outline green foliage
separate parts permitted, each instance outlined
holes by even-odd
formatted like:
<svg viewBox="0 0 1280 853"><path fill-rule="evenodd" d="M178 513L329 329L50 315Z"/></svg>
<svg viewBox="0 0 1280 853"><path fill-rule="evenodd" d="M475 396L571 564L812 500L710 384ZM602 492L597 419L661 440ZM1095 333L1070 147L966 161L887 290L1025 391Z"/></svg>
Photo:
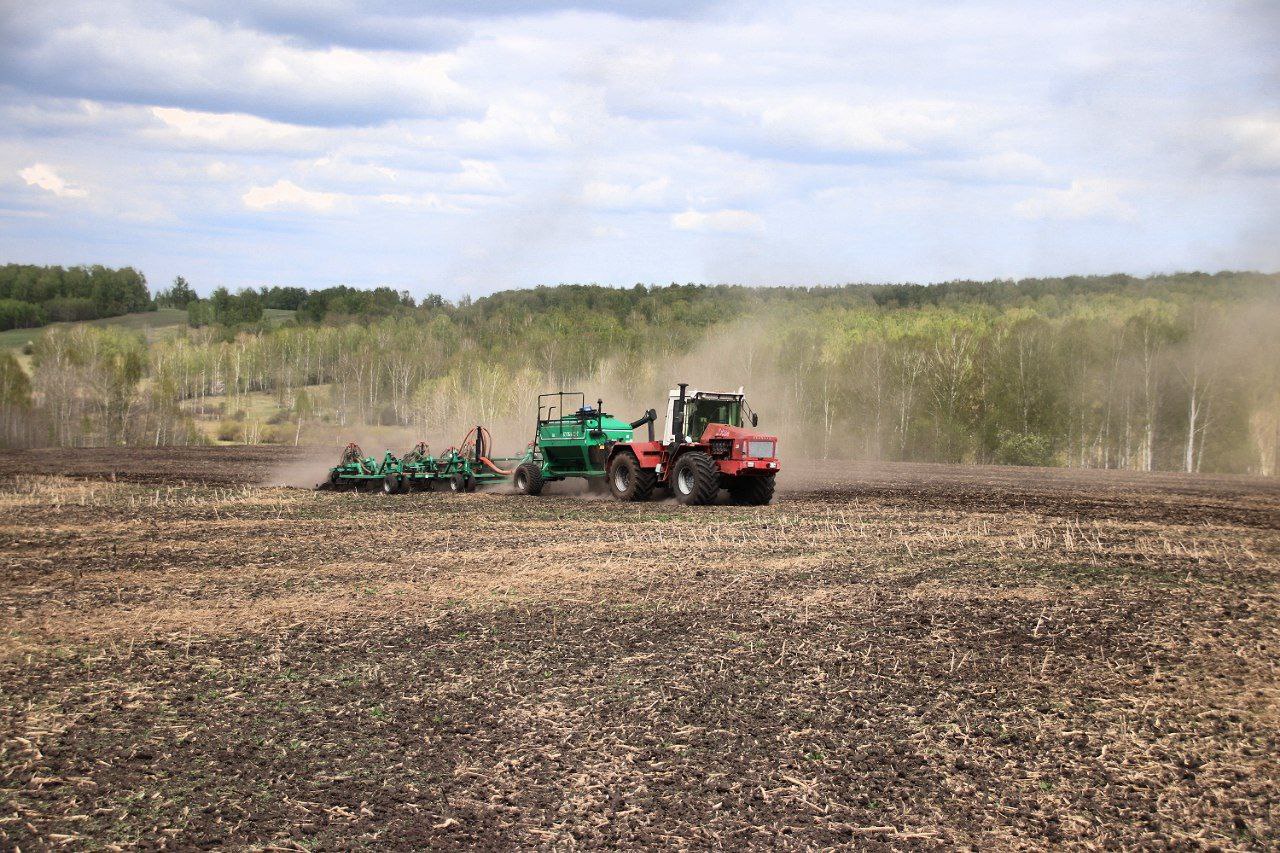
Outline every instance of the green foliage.
<svg viewBox="0 0 1280 853"><path fill-rule="evenodd" d="M264 308L262 294L251 289L243 289L232 295L224 286L215 290L208 300L203 300L188 303L188 322L193 327L216 324L229 327L233 327L256 324L262 320Z"/></svg>
<svg viewBox="0 0 1280 853"><path fill-rule="evenodd" d="M75 322L95 319L100 317L98 306L93 299L86 297L57 297L44 302L43 306L49 322Z"/></svg>
<svg viewBox="0 0 1280 853"><path fill-rule="evenodd" d="M232 420L224 420L219 425L216 434L218 440L223 442L242 443L244 439L244 425L242 421Z"/></svg>
<svg viewBox="0 0 1280 853"><path fill-rule="evenodd" d="M269 288L264 287L259 290L264 308L296 311L308 297L309 292L306 288L296 287L285 287L273 286Z"/></svg>
<svg viewBox="0 0 1280 853"><path fill-rule="evenodd" d="M397 291L388 287L381 287L370 290L362 290L345 286L339 286L312 292L296 305L300 319L316 322L332 317L367 319L390 316L414 307L414 299L405 291Z"/></svg>
<svg viewBox="0 0 1280 853"><path fill-rule="evenodd" d="M185 308L192 302L199 299L198 295L185 279L180 275L175 278L171 287L156 294L155 303L159 306L178 308Z"/></svg>
<svg viewBox="0 0 1280 853"><path fill-rule="evenodd" d="M1029 466L1047 466L1053 464L1052 440L1046 436L1031 434L1021 434L1007 430L1001 430L999 434L999 442L994 454L994 461L1001 464Z"/></svg>
<svg viewBox="0 0 1280 853"><path fill-rule="evenodd" d="M0 298L0 330L38 327L48 322L47 312L39 305L29 302L6 298Z"/></svg>
<svg viewBox="0 0 1280 853"><path fill-rule="evenodd" d="M35 326L56 320L81 320L115 316L131 312L149 310L154 307L143 274L130 267L111 269L101 266L63 268L59 266L44 267L31 265L7 264L0 267L0 307L12 301L35 306L40 312L33 317L26 309L0 308L0 329ZM14 310L21 310L21 322L13 323Z"/></svg>

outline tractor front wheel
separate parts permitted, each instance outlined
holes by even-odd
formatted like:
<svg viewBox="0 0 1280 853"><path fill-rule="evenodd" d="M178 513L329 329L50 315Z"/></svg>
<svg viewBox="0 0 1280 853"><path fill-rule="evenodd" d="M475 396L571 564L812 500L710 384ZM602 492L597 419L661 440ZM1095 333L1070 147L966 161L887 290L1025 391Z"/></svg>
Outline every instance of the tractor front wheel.
<svg viewBox="0 0 1280 853"><path fill-rule="evenodd" d="M754 476L750 477L734 477L728 488L733 502L742 505L768 505L772 500L774 494L776 477L772 476Z"/></svg>
<svg viewBox="0 0 1280 853"><path fill-rule="evenodd" d="M518 493L531 496L536 496L540 494L544 486L544 482L541 472L541 468L536 462L528 461L518 466L513 476L513 484Z"/></svg>
<svg viewBox="0 0 1280 853"><path fill-rule="evenodd" d="M623 452L614 457L609 464L606 477L610 491L616 499L627 501L647 501L651 496L656 480L653 470L642 468L634 455L629 452Z"/></svg>
<svg viewBox="0 0 1280 853"><path fill-rule="evenodd" d="M719 473L711 457L702 451L690 451L681 456L675 463L671 472L671 483L674 496L679 503L687 505L703 505L713 503L718 495L719 487Z"/></svg>

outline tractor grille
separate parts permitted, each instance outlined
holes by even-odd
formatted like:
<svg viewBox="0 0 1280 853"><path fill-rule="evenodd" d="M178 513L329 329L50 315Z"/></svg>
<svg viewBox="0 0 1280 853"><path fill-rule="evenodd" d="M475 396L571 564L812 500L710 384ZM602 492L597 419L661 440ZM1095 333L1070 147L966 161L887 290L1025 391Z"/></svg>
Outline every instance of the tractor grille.
<svg viewBox="0 0 1280 853"><path fill-rule="evenodd" d="M728 438L718 438L710 440L710 447L712 458L729 458L732 452L733 440Z"/></svg>

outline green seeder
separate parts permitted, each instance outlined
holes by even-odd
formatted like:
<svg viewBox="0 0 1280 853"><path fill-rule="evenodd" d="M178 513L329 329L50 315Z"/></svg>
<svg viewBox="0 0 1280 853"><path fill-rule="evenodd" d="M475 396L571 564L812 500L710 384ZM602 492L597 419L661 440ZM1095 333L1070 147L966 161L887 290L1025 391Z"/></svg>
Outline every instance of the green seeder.
<svg viewBox="0 0 1280 853"><path fill-rule="evenodd" d="M587 405L583 392L555 392L539 395L537 420L534 439L514 473L513 482L517 491L524 494L538 495L546 483L575 477L585 479L590 490L603 492L609 446L616 441L632 441L634 428L648 424L652 440L652 426L656 413L651 410L638 420L630 423L618 419L602 410L602 401L598 400L595 406Z"/></svg>

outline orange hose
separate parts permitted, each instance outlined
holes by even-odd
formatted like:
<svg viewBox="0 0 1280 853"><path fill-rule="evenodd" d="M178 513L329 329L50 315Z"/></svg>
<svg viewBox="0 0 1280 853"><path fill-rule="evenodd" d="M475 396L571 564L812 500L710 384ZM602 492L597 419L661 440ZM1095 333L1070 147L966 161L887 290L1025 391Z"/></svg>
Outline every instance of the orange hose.
<svg viewBox="0 0 1280 853"><path fill-rule="evenodd" d="M500 468L489 459L485 457L480 457L480 462L494 472L504 476L509 476L513 474L515 470L505 470Z"/></svg>
<svg viewBox="0 0 1280 853"><path fill-rule="evenodd" d="M492 437L490 432L486 427L478 426L469 430L459 446L460 452L468 447L468 443L472 436L478 431L482 433L480 437L488 447L492 447ZM515 470L505 470L499 467L488 458L484 457L479 457L479 461L488 468L498 474L504 476L509 476L513 474Z"/></svg>

